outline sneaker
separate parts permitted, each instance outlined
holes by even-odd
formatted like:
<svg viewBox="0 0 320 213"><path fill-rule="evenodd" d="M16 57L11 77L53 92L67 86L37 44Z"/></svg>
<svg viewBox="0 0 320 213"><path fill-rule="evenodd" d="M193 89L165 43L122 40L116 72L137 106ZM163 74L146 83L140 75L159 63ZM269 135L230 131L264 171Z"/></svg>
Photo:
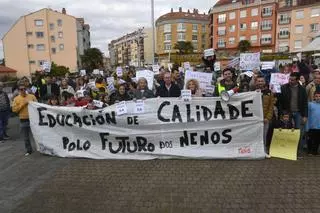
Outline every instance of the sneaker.
<svg viewBox="0 0 320 213"><path fill-rule="evenodd" d="M0 143L4 143L4 139L2 138L0 138Z"/></svg>
<svg viewBox="0 0 320 213"><path fill-rule="evenodd" d="M271 155L267 154L266 153L266 158L269 159L271 158Z"/></svg>
<svg viewBox="0 0 320 213"><path fill-rule="evenodd" d="M32 152L29 152L25 153L25 156L28 156L32 154Z"/></svg>
<svg viewBox="0 0 320 213"><path fill-rule="evenodd" d="M5 140L9 140L11 138L7 135L4 135L3 138Z"/></svg>

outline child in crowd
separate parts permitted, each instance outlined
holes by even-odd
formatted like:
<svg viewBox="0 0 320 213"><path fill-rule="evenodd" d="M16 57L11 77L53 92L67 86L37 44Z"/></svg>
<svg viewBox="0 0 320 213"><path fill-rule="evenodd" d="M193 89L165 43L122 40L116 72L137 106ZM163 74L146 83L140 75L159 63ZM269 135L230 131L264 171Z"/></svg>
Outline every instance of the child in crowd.
<svg viewBox="0 0 320 213"><path fill-rule="evenodd" d="M310 137L308 141L308 153L313 155L317 155L320 142L320 91L316 91L314 95L314 100L313 102L309 102L309 113L308 120L306 128L308 132L309 137Z"/></svg>
<svg viewBox="0 0 320 213"><path fill-rule="evenodd" d="M58 97L56 96L53 96L49 97L48 101L48 105L55 106L60 106Z"/></svg>
<svg viewBox="0 0 320 213"><path fill-rule="evenodd" d="M64 106L74 106L75 104L76 99L75 98L73 94L69 93L66 91L64 91L61 96L62 96L61 105Z"/></svg>
<svg viewBox="0 0 320 213"><path fill-rule="evenodd" d="M295 126L293 117L292 117L290 113L286 111L284 111L281 116L280 120L278 122L278 128L283 129L294 129Z"/></svg>

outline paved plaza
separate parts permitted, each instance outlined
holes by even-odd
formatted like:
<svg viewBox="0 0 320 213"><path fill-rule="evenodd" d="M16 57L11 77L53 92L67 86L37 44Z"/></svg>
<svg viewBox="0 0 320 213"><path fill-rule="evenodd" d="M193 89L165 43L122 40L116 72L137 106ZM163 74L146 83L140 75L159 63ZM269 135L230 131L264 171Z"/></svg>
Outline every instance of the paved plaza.
<svg viewBox="0 0 320 213"><path fill-rule="evenodd" d="M311 157L307 156L297 161L291 161L276 159L253 161L193 160L150 160L152 161L67 159L47 156L35 153L28 157L24 157L24 145L20 138L17 119L11 119L9 132L13 139L0 145L0 213L68 213L135 212L140 213L147 212L172 213L203 212L218 213L227 212L246 213L264 212L277 213L295 212L299 213L320 212L320 157Z"/></svg>

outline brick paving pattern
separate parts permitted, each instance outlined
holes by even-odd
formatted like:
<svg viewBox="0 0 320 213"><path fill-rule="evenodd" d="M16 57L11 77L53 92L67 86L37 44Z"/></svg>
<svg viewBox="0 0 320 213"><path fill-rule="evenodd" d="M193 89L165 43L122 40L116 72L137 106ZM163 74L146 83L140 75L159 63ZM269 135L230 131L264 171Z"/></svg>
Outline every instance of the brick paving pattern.
<svg viewBox="0 0 320 213"><path fill-rule="evenodd" d="M247 213L266 212L275 213L279 212L283 213L292 212L296 213L311 212L320 213L320 166L320 157L306 157L298 161L290 161L275 159L256 161L189 160L163 160L141 161L98 160L78 159L65 159L46 156L37 153L32 155L27 159L22 155L8 159L6 165L15 159L19 159L19 165L4 167L0 161L0 168L9 171L10 176L0 178L0 199L7 203L7 208L0 212L30 213L84 213L115 212L135 212L139 213L150 212L168 213L184 212L200 212L221 213L226 212ZM4 183L19 195L13 203L8 189L3 194ZM20 190L25 190L22 194L13 185L12 180L21 179L22 183L15 186ZM27 190L22 187L29 182L34 185ZM14 149L23 154L22 141L20 147ZM13 205L9 209L8 204Z"/></svg>

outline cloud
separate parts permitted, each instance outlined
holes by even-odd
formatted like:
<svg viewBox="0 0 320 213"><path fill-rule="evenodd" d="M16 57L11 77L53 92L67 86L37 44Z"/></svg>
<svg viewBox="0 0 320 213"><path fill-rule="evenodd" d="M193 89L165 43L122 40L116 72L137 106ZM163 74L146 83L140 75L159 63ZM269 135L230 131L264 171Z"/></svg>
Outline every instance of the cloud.
<svg viewBox="0 0 320 213"><path fill-rule="evenodd" d="M21 0L0 0L0 8L6 8L2 10L0 16L0 37L2 38L19 17L40 9L48 7L60 11L63 7L66 8L68 14L78 17L83 17L90 26L92 46L100 48L103 52L107 53L108 42L119 37L135 30L141 27L151 27L151 0L133 0L129 1L125 0L57 0L29 0L25 3L21 4ZM170 11L172 7L176 12L180 6L184 11L195 8L199 9L199 12L207 12L213 5L215 1L209 0L194 1L192 0L187 1L185 0L154 0L155 8L155 20L160 16ZM1 41L0 43L0 58L3 57Z"/></svg>

